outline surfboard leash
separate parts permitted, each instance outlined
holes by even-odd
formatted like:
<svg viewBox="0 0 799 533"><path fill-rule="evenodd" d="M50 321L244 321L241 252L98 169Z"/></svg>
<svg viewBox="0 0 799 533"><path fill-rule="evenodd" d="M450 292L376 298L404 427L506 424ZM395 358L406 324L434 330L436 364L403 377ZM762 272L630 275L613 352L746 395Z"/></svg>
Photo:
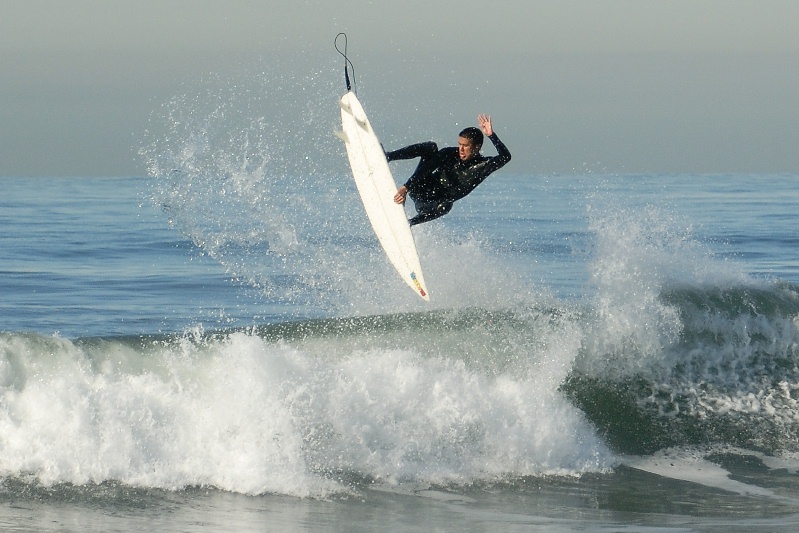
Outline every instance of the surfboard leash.
<svg viewBox="0 0 799 533"><path fill-rule="evenodd" d="M334 44L336 50L344 59L344 64L345 80L347 91L351 91L357 94L357 90L353 89L355 85L355 71L354 66L347 56L347 37L346 33L342 32L335 37ZM342 52L338 44L338 39L343 36L344 40L344 51ZM350 70L352 73L352 84L350 81Z"/></svg>

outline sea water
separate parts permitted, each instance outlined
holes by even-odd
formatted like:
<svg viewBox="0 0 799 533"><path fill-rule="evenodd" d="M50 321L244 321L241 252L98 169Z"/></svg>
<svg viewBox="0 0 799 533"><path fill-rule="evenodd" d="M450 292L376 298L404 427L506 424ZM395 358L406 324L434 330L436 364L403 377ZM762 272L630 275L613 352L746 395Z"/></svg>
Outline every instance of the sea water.
<svg viewBox="0 0 799 533"><path fill-rule="evenodd" d="M796 364L799 333L799 262L795 259L797 176L552 176L497 174L444 219L414 228L432 296L428 305L408 290L386 262L354 197L329 216L308 198L277 200L268 175L204 176L172 171L163 176L124 179L6 178L0 207L2 263L0 279L0 525L10 531L134 531L146 524L161 530L301 531L436 530L516 531L633 530L791 530L799 521L799 371ZM335 187L351 192L347 175Z"/></svg>

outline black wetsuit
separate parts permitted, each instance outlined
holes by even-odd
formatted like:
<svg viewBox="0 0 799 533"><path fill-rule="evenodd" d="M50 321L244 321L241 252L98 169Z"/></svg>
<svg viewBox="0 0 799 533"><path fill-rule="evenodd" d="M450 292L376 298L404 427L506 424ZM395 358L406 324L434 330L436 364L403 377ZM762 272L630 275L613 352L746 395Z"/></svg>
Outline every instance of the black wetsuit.
<svg viewBox="0 0 799 533"><path fill-rule="evenodd" d="M506 164L511 158L511 154L495 133L489 137L498 152L498 156L488 157L478 154L465 161L461 161L457 147L449 147L439 150L434 142L428 142L411 145L385 154L389 161L405 159L421 158L417 167L405 184L409 195L414 202L418 214L409 221L413 225L433 220L449 212L454 202L466 196L492 173Z"/></svg>

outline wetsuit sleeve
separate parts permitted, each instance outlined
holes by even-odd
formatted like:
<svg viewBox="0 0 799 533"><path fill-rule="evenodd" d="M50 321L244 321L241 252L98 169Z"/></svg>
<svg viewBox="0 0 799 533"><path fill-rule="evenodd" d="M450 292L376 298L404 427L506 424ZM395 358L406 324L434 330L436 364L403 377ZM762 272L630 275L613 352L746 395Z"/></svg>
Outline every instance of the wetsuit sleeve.
<svg viewBox="0 0 799 533"><path fill-rule="evenodd" d="M386 152L387 161L402 160L428 156L436 153L438 149L436 143L429 141L408 146L394 151Z"/></svg>
<svg viewBox="0 0 799 533"><path fill-rule="evenodd" d="M494 132L489 138L497 151L498 155L490 158L489 157L488 174L502 167L511 160L511 154L504 144Z"/></svg>

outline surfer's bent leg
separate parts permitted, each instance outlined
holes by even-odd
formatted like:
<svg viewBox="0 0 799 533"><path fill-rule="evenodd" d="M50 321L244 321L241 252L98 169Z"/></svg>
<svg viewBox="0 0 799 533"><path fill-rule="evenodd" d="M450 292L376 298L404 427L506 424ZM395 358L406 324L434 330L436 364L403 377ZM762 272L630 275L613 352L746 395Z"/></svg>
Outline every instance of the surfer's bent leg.
<svg viewBox="0 0 799 533"><path fill-rule="evenodd" d="M437 203L432 205L416 204L418 214L409 220L410 227L412 226L433 220L446 214L451 210L453 203L451 202L445 202L443 203Z"/></svg>

